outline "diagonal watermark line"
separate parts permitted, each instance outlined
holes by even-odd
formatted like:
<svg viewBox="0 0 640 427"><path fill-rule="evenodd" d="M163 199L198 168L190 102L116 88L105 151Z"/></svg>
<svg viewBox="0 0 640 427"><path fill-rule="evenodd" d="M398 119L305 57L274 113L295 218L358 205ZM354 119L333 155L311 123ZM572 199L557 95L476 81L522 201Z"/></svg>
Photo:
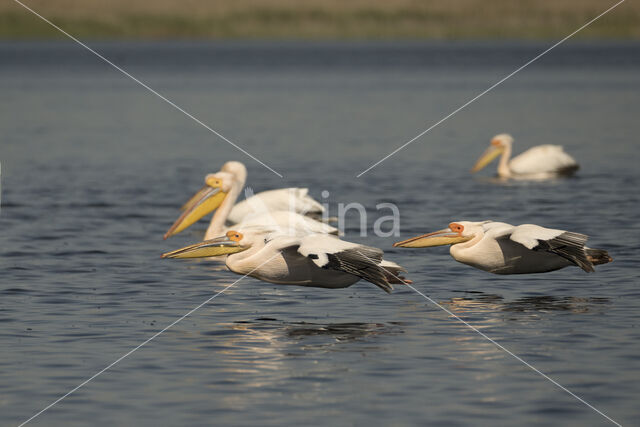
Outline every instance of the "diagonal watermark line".
<svg viewBox="0 0 640 427"><path fill-rule="evenodd" d="M622 427L621 424L614 420L582 398L565 387L512 352L499 343L440 304L414 287L409 282L404 284L440 309L442 310L493 344L501 350L505 352L523 364L573 397L617 426ZM389 274L404 283L404 281L396 275L383 267L379 267ZM375 263L375 261L358 251L363 257Z"/></svg>
<svg viewBox="0 0 640 427"><path fill-rule="evenodd" d="M406 285L420 295L457 320L474 331L497 347L505 352L561 389L605 418L614 424L621 427L621 424L620 424L592 405L559 383L555 380L536 368L532 365L521 358L490 337L485 334L472 325L467 322L420 291L410 284Z"/></svg>
<svg viewBox="0 0 640 427"><path fill-rule="evenodd" d="M203 122L199 119L160 93L102 55L43 16L35 11L31 8L18 0L12 0L60 32L114 68L170 105L215 135L231 145L281 178L284 176L226 137L222 134Z"/></svg>
<svg viewBox="0 0 640 427"><path fill-rule="evenodd" d="M244 275L191 310L156 333L96 373L66 393L20 424L19 427L22 427L72 394L99 376L130 355L135 352L172 327L189 316L202 307L229 289L277 256L279 254L275 254L267 260L257 266L248 273Z"/></svg>
<svg viewBox="0 0 640 427"><path fill-rule="evenodd" d="M383 162L423 136L480 98L540 58L597 20L624 2L626 0L621 0L571 33L524 64L489 87L432 125L369 167L355 176L359 178L363 175Z"/></svg>

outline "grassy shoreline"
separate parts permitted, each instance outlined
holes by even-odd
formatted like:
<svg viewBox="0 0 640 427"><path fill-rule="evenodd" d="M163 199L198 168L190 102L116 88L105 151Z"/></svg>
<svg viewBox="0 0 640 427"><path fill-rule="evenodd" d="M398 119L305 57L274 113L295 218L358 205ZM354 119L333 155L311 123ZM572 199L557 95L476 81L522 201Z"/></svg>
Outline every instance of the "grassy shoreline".
<svg viewBox="0 0 640 427"><path fill-rule="evenodd" d="M24 0L26 4L75 36L96 39L279 39L320 40L431 39L545 39L564 37L615 3L598 0L568 0L561 2L546 0L494 0L490 3L477 0L426 1L406 0L388 0L384 2L357 0L342 2L335 0L309 0L302 2L290 0L218 0L214 2L203 0L157 0L153 2L114 0L107 2L95 0ZM14 2L3 2L0 6L0 39L11 40L62 38L63 35ZM579 37L593 39L640 39L640 2L626 2L580 33Z"/></svg>

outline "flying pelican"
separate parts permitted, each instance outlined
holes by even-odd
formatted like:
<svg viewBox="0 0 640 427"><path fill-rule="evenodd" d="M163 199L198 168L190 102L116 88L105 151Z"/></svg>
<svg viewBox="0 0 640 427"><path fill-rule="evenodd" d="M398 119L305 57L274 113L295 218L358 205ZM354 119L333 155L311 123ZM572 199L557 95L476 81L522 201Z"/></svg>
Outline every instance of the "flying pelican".
<svg viewBox="0 0 640 427"><path fill-rule="evenodd" d="M579 168L577 162L563 150L563 146L546 144L533 147L511 159L513 137L508 134L499 134L492 138L490 146L477 161L471 170L472 174L477 172L485 167L501 154L497 170L499 178L506 179L510 178L519 179L541 180L573 175Z"/></svg>
<svg viewBox="0 0 640 427"><path fill-rule="evenodd" d="M563 230L551 229L531 224L526 224L515 226L503 222L484 221L480 222L458 221L450 223L448 228L396 243L394 247L418 248L445 245L449 244L452 257L460 262L482 270L497 274L517 274L549 272L573 265L578 266L587 272L594 272L594 265L604 264L613 261L605 250L589 248L585 246L588 236Z"/></svg>
<svg viewBox="0 0 640 427"><path fill-rule="evenodd" d="M184 211L165 234L164 239L179 233L212 211L216 211L205 234L205 239L209 239L220 235L229 228L225 225L229 220L237 205L234 205L244 185L246 178L246 169L241 162L226 162L220 172L207 175L205 179L205 186L194 195L183 207ZM286 228L302 228L311 232L337 234L337 228L287 209L298 207L303 213L307 207L315 212L323 208L319 203L306 195L306 189L297 189L293 188L268 191L257 194L241 203L241 208L235 212L235 218L245 218L235 226L268 225L274 225ZM288 197L295 197L290 205Z"/></svg>
<svg viewBox="0 0 640 427"><path fill-rule="evenodd" d="M411 283L398 275L406 270L392 262L383 260L383 251L377 248L344 241L335 236L327 234L311 234L299 231L285 233L261 226L250 226L240 231L230 230L222 236L163 254L162 258L195 258L221 256L226 255L226 265L232 271L241 275L248 275L270 283L326 288L333 289L349 287L362 279L374 284L389 294L393 288L392 284Z"/></svg>

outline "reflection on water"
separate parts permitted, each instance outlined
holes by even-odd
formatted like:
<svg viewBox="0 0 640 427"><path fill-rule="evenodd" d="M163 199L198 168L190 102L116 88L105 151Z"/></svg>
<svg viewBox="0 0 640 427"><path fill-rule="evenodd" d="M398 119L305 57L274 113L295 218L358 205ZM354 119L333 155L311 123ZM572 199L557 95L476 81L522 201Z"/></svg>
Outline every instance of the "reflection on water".
<svg viewBox="0 0 640 427"><path fill-rule="evenodd" d="M372 337L383 334L394 333L401 333L398 323L386 325L379 323L339 323L322 325L302 322L289 325L286 331L287 336L293 338L301 338L313 336L330 336L338 342L355 340L367 337Z"/></svg>
<svg viewBox="0 0 640 427"><path fill-rule="evenodd" d="M232 326L233 330L242 331L253 338L272 343L276 341L301 345L310 344L318 347L327 348L351 341L374 338L380 335L402 333L402 322L378 323L330 323L326 324L303 322L286 322L271 318L258 318L254 321L237 321Z"/></svg>
<svg viewBox="0 0 640 427"><path fill-rule="evenodd" d="M234 382L242 379L244 388L248 390L254 389L258 390L283 381L290 381L292 376L306 382L313 381L321 383L332 381L336 371L330 366L305 366L305 361L325 357L334 352L360 355L379 351L382 347L376 341L380 336L404 333L400 323L329 323L287 322L272 318L258 318L252 321L237 321L233 323L218 324L215 329L203 333L198 343L199 349L216 361L217 371L223 372L227 382ZM239 396L232 397L224 396L225 400L240 408L251 403ZM303 364L298 368L294 368L299 364Z"/></svg>
<svg viewBox="0 0 640 427"><path fill-rule="evenodd" d="M368 347L360 347L359 349L371 348L376 338L383 335L390 335L403 333L402 322L378 323L330 323L326 324L302 322L287 322L272 318L258 318L252 321L239 321L229 324L218 324L214 330L202 332L204 336L213 337L214 341L207 339L201 342L203 349L214 350L226 355L233 359L241 355L244 360L249 356L248 351L252 354L251 359L257 363L256 369L272 369L277 360L286 356L293 356L316 351L322 352L339 350L339 347L359 340ZM219 343L219 337L224 337L223 341ZM272 356L265 359L265 355Z"/></svg>
<svg viewBox="0 0 640 427"><path fill-rule="evenodd" d="M512 179L500 177L496 174L491 176L473 175L473 180L482 184L487 184L501 185L507 187L520 186L545 185L551 187L559 184L566 180L574 180L579 179L579 175L567 177L558 177L546 179Z"/></svg>
<svg viewBox="0 0 640 427"><path fill-rule="evenodd" d="M565 311L573 313L584 313L604 310L607 305L611 303L609 298L603 297L577 297L565 296L565 297L546 295L540 296L529 296L517 298L511 301L506 301L502 296L494 294L487 294L480 292L474 292L478 295L452 298L442 304L454 312L461 313L474 311L509 312L538 312Z"/></svg>

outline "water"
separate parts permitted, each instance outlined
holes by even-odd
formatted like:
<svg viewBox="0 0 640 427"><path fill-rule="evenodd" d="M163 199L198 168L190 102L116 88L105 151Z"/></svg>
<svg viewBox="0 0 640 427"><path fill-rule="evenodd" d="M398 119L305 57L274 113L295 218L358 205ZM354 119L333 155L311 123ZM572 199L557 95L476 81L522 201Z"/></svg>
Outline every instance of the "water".
<svg viewBox="0 0 640 427"><path fill-rule="evenodd" d="M407 267L417 288L620 423L637 424L640 371L639 211L640 47L636 44L589 44L569 41L357 180L357 174L543 50L546 45L521 43L351 44L94 44L101 52L284 175L278 177L74 44L0 44L2 207L0 215L0 348L0 423L17 425L240 277L205 262L161 260L159 254L200 239L205 223L166 242L161 237L178 214L178 206L202 184L203 176L231 158L246 162L250 184L256 191L283 186L308 186L317 199L325 189L334 214L338 203L359 202L369 207L369 225L389 211L376 211L376 203L395 202L401 209L402 237L359 236L356 213L349 217L346 238L384 248L389 258ZM294 424L343 425L479 424L490 425L603 425L605 419L409 289L397 288L391 296L364 282L336 291L270 285L246 278L34 420L34 425L204 425ZM589 275L573 267L543 275L498 277L454 262L445 249L393 250L393 241L441 228L453 220L490 219L516 223L532 223L590 234L592 246L608 249L616 261ZM494 133L512 132L517 152L539 143L561 143L583 166L577 178L555 182L496 184L487 179L493 170L474 180L467 172Z"/></svg>

